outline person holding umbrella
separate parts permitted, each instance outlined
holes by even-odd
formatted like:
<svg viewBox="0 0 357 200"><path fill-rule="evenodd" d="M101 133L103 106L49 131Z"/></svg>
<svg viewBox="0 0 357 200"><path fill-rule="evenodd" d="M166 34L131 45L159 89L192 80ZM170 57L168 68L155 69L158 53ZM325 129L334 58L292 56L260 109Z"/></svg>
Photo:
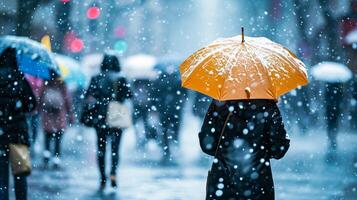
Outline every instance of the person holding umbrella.
<svg viewBox="0 0 357 200"><path fill-rule="evenodd" d="M207 179L206 200L230 200L241 199L274 200L274 187L269 159L279 159L283 157L289 148L289 139L284 127L281 115L277 105L277 99L283 94L301 85L307 84L307 74L303 63L293 54L285 48L265 38L258 38L246 37L242 36L218 40L196 52L183 62L180 67L183 86L210 96L214 99L211 104L204 120L199 136L200 145L203 152L215 158Z"/></svg>
<svg viewBox="0 0 357 200"><path fill-rule="evenodd" d="M15 144L29 146L30 144L28 130L28 126L26 118L26 114L32 112L36 105L36 100L29 84L26 80L23 73L19 72L16 56L16 50L13 48L6 48L2 53L0 57L0 84L1 88L0 97L0 113L1 111L0 120L0 200L9 200L9 166L12 162L10 160L10 146ZM14 175L15 195L17 200L27 200L27 187L26 174L22 175L15 175L13 170Z"/></svg>
<svg viewBox="0 0 357 200"><path fill-rule="evenodd" d="M339 130L339 124L342 112L341 103L343 100L344 85L352 79L353 75L351 70L345 65L341 63L328 61L323 61L312 67L311 72L312 77L316 80L324 83L325 90L324 103L326 123L326 128L328 139L327 162L333 161L336 155L335 155L337 148L337 137Z"/></svg>

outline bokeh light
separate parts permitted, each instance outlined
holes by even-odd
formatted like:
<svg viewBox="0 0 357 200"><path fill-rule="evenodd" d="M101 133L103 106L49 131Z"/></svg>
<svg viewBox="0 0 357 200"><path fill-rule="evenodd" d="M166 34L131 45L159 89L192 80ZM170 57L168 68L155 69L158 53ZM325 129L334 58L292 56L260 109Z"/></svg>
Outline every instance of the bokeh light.
<svg viewBox="0 0 357 200"><path fill-rule="evenodd" d="M91 6L93 7L88 8L87 13L87 17L90 19L95 19L99 17L101 12L100 10L101 9L95 6Z"/></svg>
<svg viewBox="0 0 357 200"><path fill-rule="evenodd" d="M71 43L70 45L70 49L72 52L77 53L81 51L83 49L84 45L83 41L80 39L79 38L75 38Z"/></svg>
<svg viewBox="0 0 357 200"><path fill-rule="evenodd" d="M123 53L127 50L128 46L126 41L122 40L119 40L115 42L114 46L114 50L118 51L118 53Z"/></svg>
<svg viewBox="0 0 357 200"><path fill-rule="evenodd" d="M123 26L117 26L114 30L114 35L119 38L121 38L125 37L126 33L126 28Z"/></svg>

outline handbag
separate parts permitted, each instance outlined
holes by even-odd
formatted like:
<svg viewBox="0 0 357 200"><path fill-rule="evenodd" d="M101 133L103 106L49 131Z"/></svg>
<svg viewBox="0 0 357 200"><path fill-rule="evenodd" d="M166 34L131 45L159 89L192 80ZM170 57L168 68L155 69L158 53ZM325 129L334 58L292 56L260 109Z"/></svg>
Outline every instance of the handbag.
<svg viewBox="0 0 357 200"><path fill-rule="evenodd" d="M10 152L9 157L11 165L12 172L14 176L26 176L31 174L31 169L32 171L30 156L29 150L27 145L21 144L10 144L9 147Z"/></svg>
<svg viewBox="0 0 357 200"><path fill-rule="evenodd" d="M213 178L212 169L208 171L206 186L206 197L208 197L214 193L215 189L213 188L210 189L209 186L213 185ZM232 114L230 111L226 119L223 127L220 134L219 141L218 141L214 156L214 159L216 159L218 151L221 141L222 137L224 132L229 119Z"/></svg>
<svg viewBox="0 0 357 200"><path fill-rule="evenodd" d="M107 121L107 125L112 128L127 128L131 126L132 124L131 112L130 111L129 106L126 105L126 104L115 101L110 101L108 105L108 109L106 119Z"/></svg>
<svg viewBox="0 0 357 200"><path fill-rule="evenodd" d="M128 105L115 100L111 100L109 103L107 108L106 123L110 128L120 128L118 129L128 128L133 125L132 120L132 118L131 111ZM118 93L117 89L118 87L115 81L113 84L114 91L114 95Z"/></svg>

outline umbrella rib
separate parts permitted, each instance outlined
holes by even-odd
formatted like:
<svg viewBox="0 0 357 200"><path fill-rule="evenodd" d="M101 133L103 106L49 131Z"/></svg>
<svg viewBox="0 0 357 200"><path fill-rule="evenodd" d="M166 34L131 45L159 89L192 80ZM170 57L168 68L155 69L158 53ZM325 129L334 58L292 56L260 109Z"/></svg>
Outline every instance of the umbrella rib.
<svg viewBox="0 0 357 200"><path fill-rule="evenodd" d="M267 67L263 65L265 64L263 64L261 59L259 58L258 57L256 53L253 52L255 51L249 51L247 47L247 51L250 55L251 53L251 57L254 58L254 56L258 58L260 61L261 65L265 68ZM256 73L260 76L258 77L262 79L262 76L259 72L259 70L256 64L254 64L254 67L258 73ZM253 58L253 62L256 63L254 59ZM254 55L255 56L252 55L253 53ZM249 46L248 44L247 46Z"/></svg>
<svg viewBox="0 0 357 200"><path fill-rule="evenodd" d="M274 49L269 49L263 46L261 46L259 45L262 51L267 52L268 56L270 53L270 56L275 57L281 60L286 63L289 68L293 68L290 66L296 66L297 63L294 61L298 61L294 58L292 57L290 58L295 59L292 61L288 58L287 58L280 53L282 52L277 51ZM285 72L287 71L283 68L277 68L275 67L273 68L279 71L283 71ZM278 47L281 48L281 46ZM300 69L300 64L299 67Z"/></svg>
<svg viewBox="0 0 357 200"><path fill-rule="evenodd" d="M295 58L289 53L289 57L290 56L292 60L289 59L282 55L282 53L273 48L272 49L268 49L267 47L260 45L258 45L261 49L262 50L269 53L274 52L274 54L272 54L276 56L289 64L287 65L290 66L298 66L299 69L304 72L305 71L304 68L302 70L300 63L299 65L299 60ZM273 43L272 45L275 45L279 47L284 49L281 45Z"/></svg>
<svg viewBox="0 0 357 200"><path fill-rule="evenodd" d="M261 47L262 52L265 52L269 55L267 56L272 56L277 58L286 63L285 67L286 66L295 70L295 69L305 74L306 74L305 70L302 67L298 59L289 54L293 60L290 60L289 57L285 57L281 52L274 50L276 49L271 49L271 50L263 46L257 45ZM284 68L279 68L274 65L273 65L275 70L280 71L287 72L288 71ZM291 66L296 66L299 68L297 69ZM276 44L273 45L277 45L281 48L282 48L280 45ZM260 59L259 55L256 56ZM277 93L277 91L274 92ZM286 74L288 73L284 73ZM299 75L298 77L300 77ZM302 81L304 81L303 79Z"/></svg>
<svg viewBox="0 0 357 200"><path fill-rule="evenodd" d="M304 73L307 77L307 74L304 67L300 64L299 60L295 58L290 55L291 57L291 59L285 57L279 52L273 51L277 54L272 54L275 56L279 59L280 59L285 62L286 62L287 66L288 67L294 71L296 70L300 72L300 73ZM283 68L275 68L275 69L286 72L287 70ZM296 67L291 67L294 66ZM299 75L298 77L300 77Z"/></svg>
<svg viewBox="0 0 357 200"><path fill-rule="evenodd" d="M192 77L193 72L199 68L197 65L200 63L204 63L200 66L202 66L202 68L204 68L213 55L214 55L222 50L223 49L228 47L220 47L218 48L205 57L200 59L204 61L198 62L196 63L195 66L190 65L189 70L185 71L183 75L185 77L187 77L185 81L181 83L184 84L188 81L190 77ZM195 52L193 55L196 54Z"/></svg>
<svg viewBox="0 0 357 200"><path fill-rule="evenodd" d="M235 65L231 64L228 74L229 75L230 75L233 68L235 66L238 64L238 58L239 52L240 54L242 50L239 51L239 47L241 46L237 46L235 49L237 50L237 53L235 55L236 60L236 64ZM220 90L223 90L225 85L226 79L224 79L222 86ZM230 55L229 61L230 60L232 60ZM222 92L223 91L219 91L220 95Z"/></svg>
<svg viewBox="0 0 357 200"><path fill-rule="evenodd" d="M245 86L249 85L247 84L248 80L247 75L248 77L248 71L246 65L244 65L245 73L246 74L245 81ZM244 47L246 51L251 58L253 60L254 60L253 57L250 52L249 52L246 44L244 44Z"/></svg>
<svg viewBox="0 0 357 200"><path fill-rule="evenodd" d="M264 69L267 75L267 80L268 80L271 87L272 88L274 88L272 82L271 77L269 75L268 70L268 66L266 66L264 60L263 62L264 58L263 60L260 56L253 52L253 53L260 62ZM274 95L276 95L275 93L277 92L275 91L274 90Z"/></svg>

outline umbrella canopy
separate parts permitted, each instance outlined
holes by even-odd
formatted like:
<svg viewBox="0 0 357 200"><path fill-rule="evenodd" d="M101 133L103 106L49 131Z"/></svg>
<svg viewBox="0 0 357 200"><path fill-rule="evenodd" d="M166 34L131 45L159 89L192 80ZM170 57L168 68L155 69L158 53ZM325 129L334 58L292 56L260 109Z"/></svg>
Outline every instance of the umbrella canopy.
<svg viewBox="0 0 357 200"><path fill-rule="evenodd" d="M297 87L308 83L307 74L304 64L292 53L287 49L280 45L266 38L260 37L256 38L252 37L244 37L244 34L239 36L217 40L188 57L180 66L180 70L182 81L182 86L202 93L219 100L256 99L275 99L287 92Z"/></svg>
<svg viewBox="0 0 357 200"><path fill-rule="evenodd" d="M354 29L354 30L347 34L345 40L347 44L352 44L357 43L357 28Z"/></svg>
<svg viewBox="0 0 357 200"><path fill-rule="evenodd" d="M133 79L153 79L157 77L157 73L154 68L157 62L157 60L154 56L143 54L138 54L128 57L125 61L124 59L123 70L128 77L128 78Z"/></svg>
<svg viewBox="0 0 357 200"><path fill-rule="evenodd" d="M59 67L61 72L61 76L70 87L72 89L74 89L78 87L84 87L85 81L85 76L81 70L81 67L79 62L74 59L70 57L58 54L57 53L54 57Z"/></svg>
<svg viewBox="0 0 357 200"><path fill-rule="evenodd" d="M352 78L352 73L350 69L347 66L340 63L326 61L318 64L312 67L311 71L311 75L317 80L318 80L331 83L341 83L346 82Z"/></svg>
<svg viewBox="0 0 357 200"><path fill-rule="evenodd" d="M43 46L39 43L30 39L25 37L9 36L4 36L0 38L0 53L2 53L5 49L9 47L17 49L17 60L19 65L19 69L23 72L30 75L41 78L46 79L50 79L51 71L59 74L59 70L52 57L49 51Z"/></svg>
<svg viewBox="0 0 357 200"><path fill-rule="evenodd" d="M100 66L103 60L104 55L99 53L95 53L93 54L89 54L84 56L81 61L81 65L83 68L83 72L87 75L85 76L91 77L100 73Z"/></svg>
<svg viewBox="0 0 357 200"><path fill-rule="evenodd" d="M179 68L178 68L180 64L181 64L184 59L179 59L181 58L177 56L167 55L169 56L164 56L159 59L158 60L154 68L158 71L160 72L169 73L167 74L179 73Z"/></svg>

